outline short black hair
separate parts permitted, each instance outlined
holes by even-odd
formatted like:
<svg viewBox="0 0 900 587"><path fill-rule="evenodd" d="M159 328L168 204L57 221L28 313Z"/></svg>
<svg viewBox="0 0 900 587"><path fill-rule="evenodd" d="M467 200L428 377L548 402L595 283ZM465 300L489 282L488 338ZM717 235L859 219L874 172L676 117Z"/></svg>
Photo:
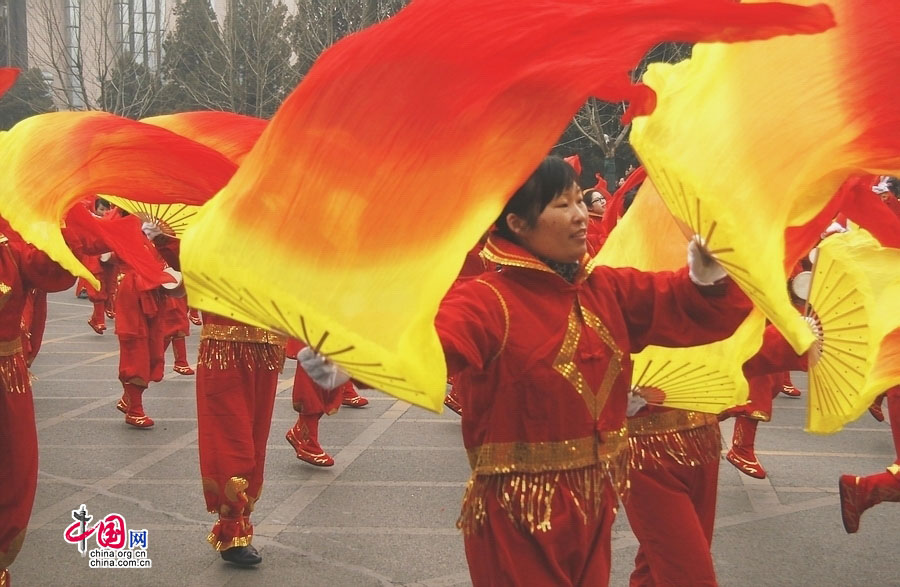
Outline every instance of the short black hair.
<svg viewBox="0 0 900 587"><path fill-rule="evenodd" d="M506 217L510 212L525 219L529 226L534 226L538 217L550 202L577 182L574 168L562 159L555 156L547 156L524 184L515 192L506 205L495 223L497 231L500 235L509 240L515 240L515 236L506 221Z"/></svg>
<svg viewBox="0 0 900 587"><path fill-rule="evenodd" d="M896 177L889 177L886 182L888 190L895 196L900 197L900 180Z"/></svg>

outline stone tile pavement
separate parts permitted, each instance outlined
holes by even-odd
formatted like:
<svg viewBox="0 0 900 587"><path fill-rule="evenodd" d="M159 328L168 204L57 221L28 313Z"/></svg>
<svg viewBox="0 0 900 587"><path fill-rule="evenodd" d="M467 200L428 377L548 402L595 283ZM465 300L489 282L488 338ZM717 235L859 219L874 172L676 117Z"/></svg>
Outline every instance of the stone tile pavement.
<svg viewBox="0 0 900 587"><path fill-rule="evenodd" d="M454 526L468 472L456 415L450 412L439 415L415 408L372 390L362 391L372 402L365 409L345 409L321 422L321 441L338 462L332 469L318 469L299 462L282 437L295 420L289 396L294 364L289 361L279 387L269 443L266 482L255 515L256 544L265 560L258 568L246 570L226 566L204 540L214 518L205 511L199 478L194 378L169 371L164 381L149 388L144 405L157 424L151 431L128 428L114 406L121 392L117 379L117 344L112 328L100 337L86 325L91 306L69 292L51 295L45 344L32 370L40 446L39 486L26 542L12 569L15 586L116 585L287 585L322 586L409 585L437 587L469 584L461 537ZM760 426L757 453L770 474L768 480L751 480L722 460L717 524L713 552L720 582L724 586L851 585L900 585L897 543L900 506L881 505L864 515L859 535L847 536L841 527L836 480L842 471L863 474L881 471L894 457L889 427L866 416L830 438L804 434L805 399L777 398L774 421ZM147 529L150 569L96 569L62 538L73 511L83 503L95 519L113 512L123 515L130 529ZM621 511L614 528L612 585L626 585L637 545ZM199 329L188 340L189 355L195 358ZM725 423L722 435L730 441L731 423ZM805 390L805 376L797 373L795 381Z"/></svg>

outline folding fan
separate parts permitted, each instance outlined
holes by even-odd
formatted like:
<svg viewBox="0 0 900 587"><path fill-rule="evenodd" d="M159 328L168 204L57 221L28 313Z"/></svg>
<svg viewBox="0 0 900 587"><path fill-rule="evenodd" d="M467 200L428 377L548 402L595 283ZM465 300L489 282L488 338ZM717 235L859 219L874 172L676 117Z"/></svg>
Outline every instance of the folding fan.
<svg viewBox="0 0 900 587"><path fill-rule="evenodd" d="M120 208L138 217L143 221L156 224L164 235L176 238L180 238L184 231L191 223L199 211L199 206L183 204L162 204L141 202L109 195L100 195L105 199Z"/></svg>
<svg viewBox="0 0 900 587"><path fill-rule="evenodd" d="M810 295L804 316L816 339L809 351L809 410L807 416L807 430L816 433L830 433L838 431L846 423L859 417L879 393L900 382L900 374L895 364L900 348L900 338L896 334L900 326L900 249L882 248L869 233L861 229L827 237L819 247L813 272Z"/></svg>
<svg viewBox="0 0 900 587"><path fill-rule="evenodd" d="M694 347L674 348L651 346L632 356L634 365L632 382L636 393L652 404L703 412L716 413L747 400L748 388L740 366L759 349L766 320L760 311L754 309L731 337L722 341ZM651 180L647 180L641 186L632 205L616 226L595 261L610 266L630 266L649 271L676 270L686 265L686 241L681 228L663 203Z"/></svg>
<svg viewBox="0 0 900 587"><path fill-rule="evenodd" d="M696 44L691 58L675 65L652 64L642 80L657 92L657 105L652 115L635 118L630 141L673 214L705 238L713 255L800 354L814 342L814 336L791 304L784 285L794 259L786 259L785 230L805 224L822 210L848 176L859 173L879 174L900 172L900 112L896 100L900 77L900 60L896 59L900 13L895 0L869 0L863 5L852 0L831 0L838 26L819 34L780 37L764 43ZM798 4L810 4L812 0L798 0Z"/></svg>

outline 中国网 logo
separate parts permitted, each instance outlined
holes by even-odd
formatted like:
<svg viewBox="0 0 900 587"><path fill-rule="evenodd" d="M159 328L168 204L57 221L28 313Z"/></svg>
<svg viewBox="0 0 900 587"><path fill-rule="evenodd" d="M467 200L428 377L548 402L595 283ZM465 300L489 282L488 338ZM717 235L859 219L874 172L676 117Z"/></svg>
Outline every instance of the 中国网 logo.
<svg viewBox="0 0 900 587"><path fill-rule="evenodd" d="M147 529L129 530L124 517L116 513L111 513L95 521L83 503L79 509L72 511L73 523L65 529L64 538L67 543L76 545L81 556L90 558L89 568L151 568L152 564L147 552L148 542L148 533ZM92 539L97 547L88 548Z"/></svg>

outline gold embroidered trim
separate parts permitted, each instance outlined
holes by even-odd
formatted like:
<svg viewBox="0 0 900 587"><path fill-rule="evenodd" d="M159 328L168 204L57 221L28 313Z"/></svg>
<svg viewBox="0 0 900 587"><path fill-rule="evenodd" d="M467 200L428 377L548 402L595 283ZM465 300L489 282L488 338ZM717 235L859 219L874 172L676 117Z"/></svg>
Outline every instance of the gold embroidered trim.
<svg viewBox="0 0 900 587"><path fill-rule="evenodd" d="M721 436L717 422L713 416L713 423L680 430L662 429L654 433L645 428L644 432L629 437L629 466L636 470L655 468L667 463L673 463L684 466L694 467L716 462L721 456Z"/></svg>
<svg viewBox="0 0 900 587"><path fill-rule="evenodd" d="M566 378L583 399L588 410L594 419L598 418L606 402L614 384L622 370L623 352L618 346L600 318L580 305L576 300L567 318L567 329L559 353L553 363L553 369ZM600 385L595 393L591 388L575 363L575 356L580 338L582 320L587 327L594 331L611 352L612 356Z"/></svg>
<svg viewBox="0 0 900 587"><path fill-rule="evenodd" d="M216 522L212 530L207 537L207 541L212 545L215 550L220 552L235 547L241 547L248 546L252 543L253 533L253 527L248 518L241 516L236 518L226 518L220 517Z"/></svg>
<svg viewBox="0 0 900 587"><path fill-rule="evenodd" d="M718 422L716 415L685 410L670 410L639 417L627 418L627 426L629 437L640 435L662 434L692 429L717 424Z"/></svg>
<svg viewBox="0 0 900 587"><path fill-rule="evenodd" d="M13 356L20 353L23 351L21 338L17 338L9 341L0 341L0 357L6 357Z"/></svg>
<svg viewBox="0 0 900 587"><path fill-rule="evenodd" d="M208 369L224 370L238 365L247 366L252 369L258 366L269 371L282 371L285 359L284 346L266 343L240 342L207 338L201 340L198 351L198 363Z"/></svg>
<svg viewBox="0 0 900 587"><path fill-rule="evenodd" d="M473 475L467 486L457 524L464 534L470 534L479 530L487 518L486 500L496 500L512 523L521 530L532 534L551 530L552 507L554 498L558 492L569 492L576 510L580 513L585 524L598 518L606 504L607 488L611 486L623 497L627 486L627 455L622 454L616 460L578 469L532 473L517 472L500 475Z"/></svg>
<svg viewBox="0 0 900 587"><path fill-rule="evenodd" d="M497 288L491 284L481 279L477 279L476 282L480 283L491 289L498 299L504 314L505 324L503 340L497 353L490 359L489 363L491 363L498 358L505 348L507 343L509 334L510 318L508 307L504 298Z"/></svg>
<svg viewBox="0 0 900 587"><path fill-rule="evenodd" d="M545 272L553 273L553 270L533 257L528 257L511 254L501 250L489 239L485 246L479 254L488 261L502 265L527 268Z"/></svg>
<svg viewBox="0 0 900 587"><path fill-rule="evenodd" d="M567 328L558 354L551 366L570 383L582 398L592 417L595 421L598 415L595 395L575 363L575 355L581 332L581 321L577 318L577 303L572 308L567 318Z"/></svg>
<svg viewBox="0 0 900 587"><path fill-rule="evenodd" d="M262 328L254 327L246 325L233 325L203 324L201 332L201 340L208 339L235 342L261 343L284 346L287 341L287 337L275 334Z"/></svg>
<svg viewBox="0 0 900 587"><path fill-rule="evenodd" d="M627 450L627 428L618 430L601 432L601 439L594 436L555 442L530 442L487 443L467 451L470 465L474 475L492 475L519 472L535 473L575 469L611 461Z"/></svg>

